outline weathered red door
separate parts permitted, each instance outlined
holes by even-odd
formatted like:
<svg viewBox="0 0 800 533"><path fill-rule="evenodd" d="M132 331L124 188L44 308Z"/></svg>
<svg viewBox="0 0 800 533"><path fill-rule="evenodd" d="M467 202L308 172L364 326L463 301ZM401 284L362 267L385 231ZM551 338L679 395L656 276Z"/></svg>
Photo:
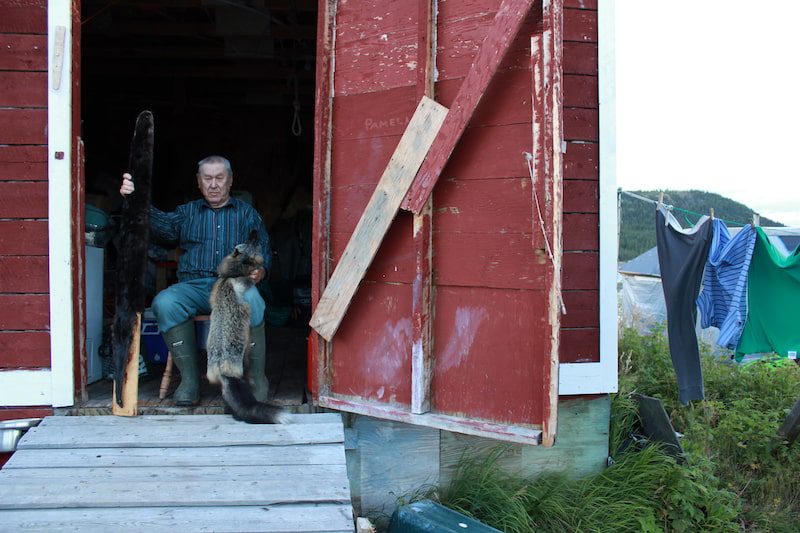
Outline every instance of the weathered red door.
<svg viewBox="0 0 800 533"><path fill-rule="evenodd" d="M554 441L557 388L560 262L560 46L561 2L534 2L478 104L433 190L432 201L418 216L402 210L397 214L330 342L315 337L316 399L322 406L445 429L528 443ZM323 0L320 4L315 172L315 242L314 301L315 307L422 95L427 94L448 108L456 101L464 79L477 79L469 74L485 38L497 32L496 13L520 3L513 0L449 0L431 1ZM523 153L533 153L532 174ZM443 145L438 137L430 153Z"/></svg>

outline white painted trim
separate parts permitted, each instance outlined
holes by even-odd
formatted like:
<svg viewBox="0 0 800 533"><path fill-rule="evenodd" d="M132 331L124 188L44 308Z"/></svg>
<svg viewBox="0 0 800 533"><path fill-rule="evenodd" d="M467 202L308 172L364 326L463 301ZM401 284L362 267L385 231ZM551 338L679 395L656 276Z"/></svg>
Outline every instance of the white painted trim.
<svg viewBox="0 0 800 533"><path fill-rule="evenodd" d="M48 211L51 371L47 373L51 379L51 392L48 402L55 406L70 406L74 401L73 335L72 237L71 233L72 211L72 53L72 2L61 0L49 0L47 9L48 29ZM56 35L63 33L63 47L57 45ZM5 402L10 405L20 405L19 401Z"/></svg>
<svg viewBox="0 0 800 533"><path fill-rule="evenodd" d="M0 406L42 406L51 405L52 387L52 378L50 369L40 370L20 370L0 371Z"/></svg>
<svg viewBox="0 0 800 533"><path fill-rule="evenodd" d="M599 99L600 239L600 363L577 363L561 364L559 372L559 391L560 395L607 393L618 392L618 359L617 296L616 283L618 244L618 221L616 179L616 102L615 79L615 0L600 0L598 7L598 78Z"/></svg>

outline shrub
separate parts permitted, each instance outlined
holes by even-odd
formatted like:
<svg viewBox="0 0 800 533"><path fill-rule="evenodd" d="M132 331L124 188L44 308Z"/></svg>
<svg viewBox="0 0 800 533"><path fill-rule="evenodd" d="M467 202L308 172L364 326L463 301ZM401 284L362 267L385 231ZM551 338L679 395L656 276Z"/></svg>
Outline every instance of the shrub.
<svg viewBox="0 0 800 533"><path fill-rule="evenodd" d="M738 518L745 528L761 531L800 531L800 446L787 447L776 431L800 394L800 367L785 360L764 359L747 364L740 364L705 353L701 354L706 400L683 407L677 401L677 390L665 338L661 331L641 336L630 330L623 333L620 343L621 379L621 397L627 392L636 391L660 398L664 403L676 430L686 435L682 442L690 465L700 468L715 480L718 488L730 490L742 499L741 511Z"/></svg>

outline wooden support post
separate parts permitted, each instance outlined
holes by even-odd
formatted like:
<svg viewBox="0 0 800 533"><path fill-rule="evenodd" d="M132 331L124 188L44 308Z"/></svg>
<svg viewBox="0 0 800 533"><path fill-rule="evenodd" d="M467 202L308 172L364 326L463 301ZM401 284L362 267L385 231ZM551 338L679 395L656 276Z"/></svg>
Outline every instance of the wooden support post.
<svg viewBox="0 0 800 533"><path fill-rule="evenodd" d="M141 326L141 313L137 312L128 355L128 359L125 371L125 377L123 381L121 395L124 404L120 407L117 400L119 392L114 385L113 391L112 406L112 414L119 416L137 416L138 412L138 387L139 365L140 338Z"/></svg>
<svg viewBox="0 0 800 533"><path fill-rule="evenodd" d="M432 372L432 352L433 348L432 335L433 300L432 265L432 213L433 199L431 194L420 213L414 215L413 230L415 261L415 277L412 286L412 342L411 413L420 414L430 411L430 403ZM435 62L435 40L436 28L435 11L432 0L419 0L417 94L418 100L425 96L434 100L434 85L433 66Z"/></svg>
<svg viewBox="0 0 800 533"><path fill-rule="evenodd" d="M315 113L314 120L313 205L312 244L315 259L312 263L312 309L316 309L330 276L331 259L330 246L330 212L333 94L332 90L334 82L334 59L336 0L319 0L318 5L317 28ZM309 378L307 385L310 390L312 400L316 402L320 394L328 392L330 381L330 345L312 330L309 335L309 354L308 358Z"/></svg>
<svg viewBox="0 0 800 533"><path fill-rule="evenodd" d="M544 55L542 35L533 35L531 39L532 108L532 148L530 165L531 171L531 198L532 214L531 242L536 253L540 255L547 255L549 248L547 232L550 226L544 221L545 214L543 210L544 193L546 188L545 175L548 171L547 165L549 161L547 154L545 128L546 88Z"/></svg>
<svg viewBox="0 0 800 533"><path fill-rule="evenodd" d="M74 338L75 391L83 403L88 402L88 363L87 358L91 347L87 347L87 302L85 298L73 298ZM72 238L74 244L72 250L72 275L73 287L77 290L77 294L86 294L86 248L85 215L84 210L79 209L72 212ZM85 194L85 147L82 139L77 136L74 150L75 156L73 160L73 175L77 178L72 181L72 197L73 205L79 205Z"/></svg>
<svg viewBox="0 0 800 533"><path fill-rule="evenodd" d="M311 319L310 324L323 338L330 341L338 328L363 276L371 263L405 195L447 114L447 109L428 98L422 98L353 233L337 266L326 287Z"/></svg>
<svg viewBox="0 0 800 533"><path fill-rule="evenodd" d="M544 30L541 36L533 36L531 44L534 96L534 105L538 99L540 107L534 106L533 131L541 130L539 135L534 134L534 150L541 146L541 155L535 154L534 161L540 161L542 166L542 177L545 202L543 206L546 237L549 241L551 267L548 273L548 323L550 330L549 355L543 366L545 389L543 396L546 400L543 411L542 436L542 445L547 447L555 444L557 423L561 314L563 310L561 275L563 247L562 234L563 202L563 153L562 88L561 84L563 4L561 0L552 0L545 3L543 15Z"/></svg>
<svg viewBox="0 0 800 533"><path fill-rule="evenodd" d="M159 391L159 400L163 400L167 397L172 379L172 374L173 370L174 362L171 352L168 352L168 356L165 367L160 384Z"/></svg>
<svg viewBox="0 0 800 533"><path fill-rule="evenodd" d="M402 205L403 209L417 213L421 212L444 167L473 114L513 40L516 36L534 0L503 0L496 14L493 25L483 42L479 51L452 104L451 109L435 141Z"/></svg>

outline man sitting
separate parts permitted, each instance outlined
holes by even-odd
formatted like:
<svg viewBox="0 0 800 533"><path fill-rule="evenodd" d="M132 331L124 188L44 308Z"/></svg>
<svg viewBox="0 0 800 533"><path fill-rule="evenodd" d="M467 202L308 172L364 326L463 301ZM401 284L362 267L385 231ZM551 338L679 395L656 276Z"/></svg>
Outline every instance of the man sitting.
<svg viewBox="0 0 800 533"><path fill-rule="evenodd" d="M268 236L262 218L251 205L229 196L233 178L230 162L222 156L212 155L198 162L197 183L204 198L178 206L172 213L150 207L150 230L155 238L178 246L184 251L179 259L177 275L179 282L158 293L151 304L161 332L181 375L181 382L174 395L177 406L191 406L199 401L199 383L198 356L193 317L210 313L209 296L216 277L216 269L221 260L238 244L246 242L251 229L256 229L259 234L265 262L263 268L253 270L250 275L256 284L264 278L271 264L271 249ZM250 356L250 373L254 395L259 402L267 399L268 383L265 376L266 346L264 324L265 303L255 285L243 295L251 307ZM119 193L125 196L133 192L135 188L132 175L125 173Z"/></svg>

